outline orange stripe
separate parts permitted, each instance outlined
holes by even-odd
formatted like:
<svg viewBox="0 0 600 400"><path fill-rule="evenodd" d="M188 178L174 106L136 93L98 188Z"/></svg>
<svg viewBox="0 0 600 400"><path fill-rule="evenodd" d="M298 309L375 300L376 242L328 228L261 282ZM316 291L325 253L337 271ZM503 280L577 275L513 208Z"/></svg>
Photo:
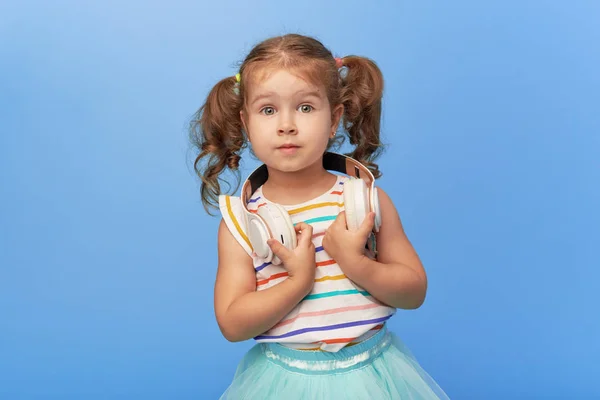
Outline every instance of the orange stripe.
<svg viewBox="0 0 600 400"><path fill-rule="evenodd" d="M351 342L358 338L340 338L336 339L331 339L323 340L322 342L329 344L340 343ZM376 326L369 330L373 331L382 329L383 325L384 324L381 324ZM355 342L351 344L354 345L362 342Z"/></svg>
<svg viewBox="0 0 600 400"><path fill-rule="evenodd" d="M339 338L337 339L327 339L320 341L327 344L343 343L347 343L357 338Z"/></svg>
<svg viewBox="0 0 600 400"><path fill-rule="evenodd" d="M341 191L334 191L329 194L337 195L341 195L344 193Z"/></svg>
<svg viewBox="0 0 600 400"><path fill-rule="evenodd" d="M362 341L358 342L351 342L356 339L358 338L339 338L337 339L331 339L323 340L319 342L313 342L316 343L334 344L341 343L348 343L346 347L350 347L362 343ZM308 351L320 351L327 352L318 347L317 348L299 349L297 350ZM380 324L372 328L371 330L378 330L382 328L384 324ZM370 339L370 337L366 339Z"/></svg>
<svg viewBox="0 0 600 400"><path fill-rule="evenodd" d="M383 328L383 324L381 324L376 326L369 330L371 331L375 331L380 330ZM361 343L364 341L359 341L357 342L353 342L349 343L346 347L350 347ZM369 339L373 336L371 336L364 340L367 340Z"/></svg>
<svg viewBox="0 0 600 400"><path fill-rule="evenodd" d="M258 205L256 210L250 210L248 211L252 213L256 213L258 212L258 208L259 208L266 205L268 203L262 203Z"/></svg>
<svg viewBox="0 0 600 400"><path fill-rule="evenodd" d="M288 274L287 272L284 272L276 274L270 276L266 279L258 281L257 282L257 286L263 285L267 283L272 280L283 277L288 276Z"/></svg>
<svg viewBox="0 0 600 400"><path fill-rule="evenodd" d="M316 267L331 265L336 263L336 261L332 259L330 260L319 262L316 263Z"/></svg>
<svg viewBox="0 0 600 400"><path fill-rule="evenodd" d="M283 273L278 273L270 276L267 278L263 280L257 281L257 286L260 286L265 284L271 281L272 280L288 276L288 272L281 272ZM329 280L339 280L344 279L347 277L345 275L341 274L342 275L329 276L325 276L321 278L315 279L314 282L321 282Z"/></svg>

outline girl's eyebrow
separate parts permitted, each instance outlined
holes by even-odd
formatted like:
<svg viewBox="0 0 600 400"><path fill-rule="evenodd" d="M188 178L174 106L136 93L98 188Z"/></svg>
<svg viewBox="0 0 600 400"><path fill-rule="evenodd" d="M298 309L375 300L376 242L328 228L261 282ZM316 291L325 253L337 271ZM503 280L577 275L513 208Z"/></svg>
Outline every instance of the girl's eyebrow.
<svg viewBox="0 0 600 400"><path fill-rule="evenodd" d="M257 95L252 99L250 104L254 104L260 101L261 100L273 97L278 97L278 94L274 92L270 91L271 92L264 92ZM312 97L321 98L321 93L315 90L311 90L305 91L306 90L301 90L296 93L295 96L302 97Z"/></svg>
<svg viewBox="0 0 600 400"><path fill-rule="evenodd" d="M297 94L297 95L307 97L315 97L320 98L321 96L320 92L316 91L299 91Z"/></svg>
<svg viewBox="0 0 600 400"><path fill-rule="evenodd" d="M270 98L270 97L277 96L277 94L273 92L263 92L265 93L261 93L253 98L251 102L251 104L257 103L259 101L263 99Z"/></svg>

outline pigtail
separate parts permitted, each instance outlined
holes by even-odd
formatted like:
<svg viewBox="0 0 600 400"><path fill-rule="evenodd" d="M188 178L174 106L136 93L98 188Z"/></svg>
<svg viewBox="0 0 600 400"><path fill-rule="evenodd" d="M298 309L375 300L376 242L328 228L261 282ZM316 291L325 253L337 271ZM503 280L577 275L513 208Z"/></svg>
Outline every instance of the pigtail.
<svg viewBox="0 0 600 400"><path fill-rule="evenodd" d="M342 83L341 102L344 106L343 126L348 133L350 143L355 146L354 152L347 154L362 163L369 168L377 179L381 176L378 165L373 162L380 153L383 147L380 138L381 111L384 81L381 71L373 61L367 58L356 56L348 56L337 60L338 65L343 67L341 78Z"/></svg>
<svg viewBox="0 0 600 400"><path fill-rule="evenodd" d="M199 153L194 162L194 168L201 180L201 197L205 210L210 214L210 207L218 209L218 198L221 193L221 183L226 182L220 175L228 169L232 171L237 178L237 186L235 190L239 187L240 179L238 170L240 157L239 153L246 147L246 140L242 130L242 124L240 116L242 102L236 77L229 77L218 82L210 92L205 103L196 113L190 124L190 138L192 145L198 149Z"/></svg>

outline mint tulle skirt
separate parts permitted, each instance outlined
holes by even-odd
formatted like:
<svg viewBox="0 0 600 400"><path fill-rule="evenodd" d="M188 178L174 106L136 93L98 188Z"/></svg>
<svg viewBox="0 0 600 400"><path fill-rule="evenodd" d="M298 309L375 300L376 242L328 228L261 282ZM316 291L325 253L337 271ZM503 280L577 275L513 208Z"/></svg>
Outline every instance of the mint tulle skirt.
<svg viewBox="0 0 600 400"><path fill-rule="evenodd" d="M272 399L293 400L336 400L355 399L359 400L418 399L448 399L445 393L421 367L400 339L384 327L380 332L363 342L343 349L335 353L328 352L295 350L273 343L263 343L255 345L245 356L238 366L232 383L222 396L221 400L268 400Z"/></svg>

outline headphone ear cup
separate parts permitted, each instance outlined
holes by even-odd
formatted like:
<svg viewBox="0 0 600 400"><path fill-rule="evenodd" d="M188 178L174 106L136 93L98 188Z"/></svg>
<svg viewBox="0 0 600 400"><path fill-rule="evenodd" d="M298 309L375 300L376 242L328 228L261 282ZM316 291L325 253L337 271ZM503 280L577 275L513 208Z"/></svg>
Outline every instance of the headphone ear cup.
<svg viewBox="0 0 600 400"><path fill-rule="evenodd" d="M372 199L373 198L372 210L375 214L374 228L375 232L379 232L382 223L380 206L377 187L374 188Z"/></svg>
<svg viewBox="0 0 600 400"><path fill-rule="evenodd" d="M272 204L272 206L269 210L273 215L274 224L273 226L272 233L275 239L281 242L285 248L291 251L297 247L297 237L292 220L291 219L285 208L278 204ZM274 254L272 262L273 265L281 265L282 261Z"/></svg>
<svg viewBox="0 0 600 400"><path fill-rule="evenodd" d="M270 232L264 220L260 216L254 215L248 215L247 226L248 238L252 246L254 253L260 258L268 262L272 261L273 253L267 243L267 242L270 237Z"/></svg>
<svg viewBox="0 0 600 400"><path fill-rule="evenodd" d="M272 238L280 242L283 246L289 250L294 250L297 246L297 239L294 226L288 213L282 206L274 203L267 203L266 205L258 209L258 213L267 224L270 234L265 241L269 238ZM271 259L265 261L269 261L274 265L281 265L282 263L280 259L275 255L273 253Z"/></svg>
<svg viewBox="0 0 600 400"><path fill-rule="evenodd" d="M369 211L368 189L363 179L351 179L344 183L344 205L346 214L347 230L357 230L365 219Z"/></svg>

